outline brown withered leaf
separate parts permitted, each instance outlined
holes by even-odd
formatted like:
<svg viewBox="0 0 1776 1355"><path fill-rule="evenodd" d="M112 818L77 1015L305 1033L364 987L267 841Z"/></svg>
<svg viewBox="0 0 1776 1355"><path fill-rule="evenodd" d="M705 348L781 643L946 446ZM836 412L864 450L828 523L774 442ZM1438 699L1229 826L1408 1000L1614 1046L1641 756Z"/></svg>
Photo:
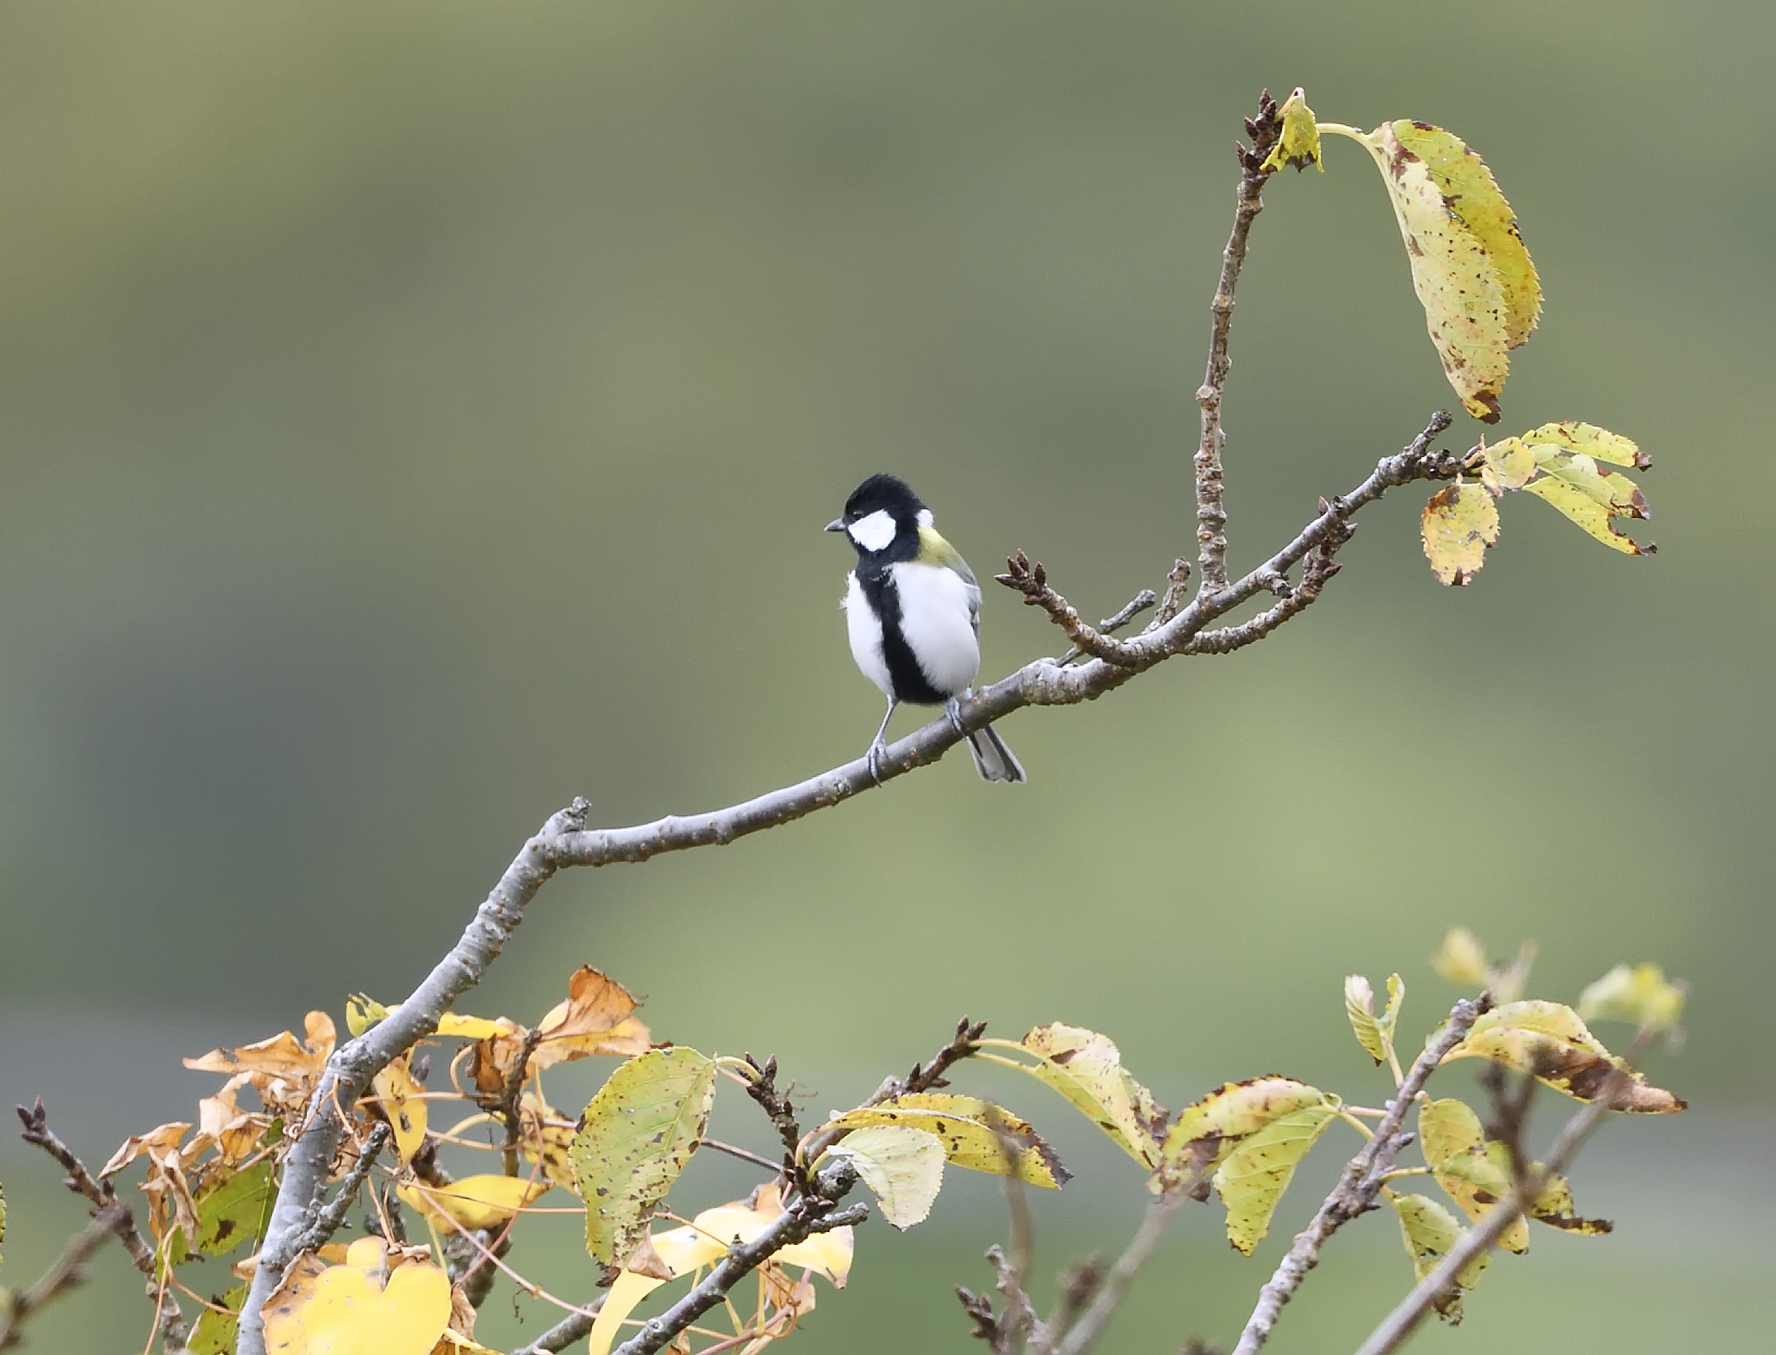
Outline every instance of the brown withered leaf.
<svg viewBox="0 0 1776 1355"><path fill-rule="evenodd" d="M176 1149L192 1126L186 1122L172 1122L157 1127L142 1136L130 1136L107 1161L98 1174L101 1179L108 1177L121 1170L138 1157L153 1152L162 1154Z"/></svg>
<svg viewBox="0 0 1776 1355"><path fill-rule="evenodd" d="M632 1015L640 1004L622 985L589 966L583 966L569 979L569 997L545 1015L539 1025L541 1036L531 1065L539 1069L595 1055L637 1056L650 1048L650 1031Z"/></svg>
<svg viewBox="0 0 1776 1355"><path fill-rule="evenodd" d="M197 1058L183 1059L186 1068L234 1075L245 1074L269 1110L292 1112L303 1108L336 1044L336 1027L325 1012L311 1011L305 1019L305 1040L301 1041L287 1031L256 1043L235 1048L219 1048Z"/></svg>
<svg viewBox="0 0 1776 1355"><path fill-rule="evenodd" d="M236 1091L250 1080L248 1074L236 1074L216 1095L199 1100L199 1138L214 1145L221 1163L232 1168L257 1150L272 1122L272 1116L240 1111L236 1101Z"/></svg>

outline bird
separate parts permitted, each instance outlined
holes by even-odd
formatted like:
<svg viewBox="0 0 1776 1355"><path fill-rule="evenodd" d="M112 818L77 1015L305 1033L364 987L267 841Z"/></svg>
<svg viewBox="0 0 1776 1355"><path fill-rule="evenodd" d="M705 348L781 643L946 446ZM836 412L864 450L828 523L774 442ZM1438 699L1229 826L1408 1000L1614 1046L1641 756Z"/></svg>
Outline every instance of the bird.
<svg viewBox="0 0 1776 1355"><path fill-rule="evenodd" d="M871 776L879 781L886 729L899 703L944 706L952 724L965 735L979 776L990 782L1025 783L1025 769L993 727L962 731L958 699L970 693L979 669L979 613L982 595L973 573L956 549L935 529L933 513L904 481L890 474L874 474L849 495L843 514L824 529L845 534L858 556L843 601L852 655L860 670L885 695L889 707L866 755Z"/></svg>

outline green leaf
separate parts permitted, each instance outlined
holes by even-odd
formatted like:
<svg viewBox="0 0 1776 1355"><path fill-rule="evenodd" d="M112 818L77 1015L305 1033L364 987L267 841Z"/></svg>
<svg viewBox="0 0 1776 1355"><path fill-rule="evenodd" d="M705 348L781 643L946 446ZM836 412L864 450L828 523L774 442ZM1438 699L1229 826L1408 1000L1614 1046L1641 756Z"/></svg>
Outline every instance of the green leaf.
<svg viewBox="0 0 1776 1355"><path fill-rule="evenodd" d="M1649 515L1647 503L1637 485L1625 475L1599 466L1594 458L1583 454L1565 452L1547 445L1532 443L1531 448L1536 455L1538 467L1546 474L1578 490L1609 511L1611 516L1646 519Z"/></svg>
<svg viewBox="0 0 1776 1355"><path fill-rule="evenodd" d="M1571 1007L1547 1001L1527 1000L1503 1004L1477 1018L1467 1037L1445 1057L1445 1061L1478 1056L1520 1072L1531 1073L1547 1085L1579 1100L1594 1099L1622 1066L1592 1034ZM1632 1113L1671 1113L1685 1109L1686 1103L1667 1091L1650 1086L1640 1074L1629 1072L1615 1108Z"/></svg>
<svg viewBox="0 0 1776 1355"><path fill-rule="evenodd" d="M269 1158L235 1173L200 1192L194 1201L199 1227L197 1242L199 1252L208 1257L218 1257L233 1251L244 1242L256 1243L264 1234L276 1196L275 1162Z"/></svg>
<svg viewBox="0 0 1776 1355"><path fill-rule="evenodd" d="M586 1235L589 1254L607 1267L621 1266L643 1239L655 1209L686 1166L702 1137L714 1098L715 1062L697 1051L683 1046L650 1051L622 1063L587 1105L568 1152L576 1190L586 1205Z"/></svg>
<svg viewBox="0 0 1776 1355"><path fill-rule="evenodd" d="M363 994L354 994L347 998L345 1013L347 1028L354 1038L362 1035L373 1026L388 1016L389 1010L385 1005Z"/></svg>
<svg viewBox="0 0 1776 1355"><path fill-rule="evenodd" d="M1418 1281L1422 1283L1438 1266L1457 1242L1463 1231L1454 1216L1434 1200L1420 1194L1400 1194L1385 1188L1383 1193L1395 1210L1401 1225L1403 1241ZM1456 1277L1456 1287L1436 1300L1438 1314L1453 1324L1460 1322L1462 1293L1474 1286L1491 1259L1483 1252Z"/></svg>
<svg viewBox="0 0 1776 1355"><path fill-rule="evenodd" d="M191 1355L229 1355L234 1349L238 1334L238 1315L246 1300L248 1287L244 1281L213 1300L230 1310L226 1314L207 1308L202 1311L198 1318L187 1348Z"/></svg>
<svg viewBox="0 0 1776 1355"><path fill-rule="evenodd" d="M1291 1180L1295 1169L1337 1113L1337 1107L1328 1100L1321 1104L1308 1106L1274 1119L1261 1130L1242 1139L1224 1159L1212 1178L1226 1208L1226 1224L1229 1240L1242 1253L1249 1256L1267 1233L1271 1218Z"/></svg>
<svg viewBox="0 0 1776 1355"><path fill-rule="evenodd" d="M1105 1036L1083 1028L1053 1023L1031 1029L1016 1046L1004 1041L984 1040L979 1043L1036 1055L1038 1063L993 1059L1007 1066L1013 1066L1051 1087L1100 1127L1115 1143L1142 1165L1152 1169L1159 1161L1159 1139L1168 1116L1149 1091L1122 1067L1118 1047Z"/></svg>
<svg viewBox="0 0 1776 1355"><path fill-rule="evenodd" d="M1485 949L1471 931L1464 927L1456 927L1446 932L1437 953L1429 958L1434 971L1447 982L1460 986L1484 985L1487 981L1489 967Z"/></svg>
<svg viewBox="0 0 1776 1355"><path fill-rule="evenodd" d="M1631 466L1642 470L1651 469L1652 461L1630 439L1584 422L1569 421L1543 424L1522 437L1523 443L1551 445L1618 465Z"/></svg>
<svg viewBox="0 0 1776 1355"><path fill-rule="evenodd" d="M920 1129L937 1137L948 1162L966 1169L999 1175L1014 1175L1025 1183L1056 1189L1072 1177L1049 1146L1025 1122L995 1104L977 1098L939 1093L907 1094L878 1105L856 1108L834 1118L827 1127L855 1129L886 1125Z"/></svg>
<svg viewBox="0 0 1776 1355"><path fill-rule="evenodd" d="M1585 989L1580 996L1578 1011L1583 1020L1614 1019L1657 1030L1664 1030L1676 1025L1681 1017L1687 997L1687 986L1667 981L1661 967L1654 962L1635 965L1620 964Z"/></svg>
<svg viewBox="0 0 1776 1355"><path fill-rule="evenodd" d="M1487 1143L1478 1115L1465 1102L1453 1098L1420 1104L1418 1127L1421 1150L1436 1182L1470 1220L1477 1220L1512 1190L1510 1157L1503 1143ZM1528 1227L1519 1217L1500 1238L1500 1245L1519 1254L1528 1248Z"/></svg>
<svg viewBox="0 0 1776 1355"><path fill-rule="evenodd" d="M1516 218L1486 163L1454 134L1429 124L1402 120L1392 123L1392 130L1399 145L1422 161L1451 214L1458 218L1480 242L1498 275L1505 302L1506 346L1513 349L1526 342L1536 325L1542 299L1536 270L1520 235Z"/></svg>
<svg viewBox="0 0 1776 1355"><path fill-rule="evenodd" d="M1344 990L1347 1016L1359 1043L1378 1065L1390 1061L1404 985L1398 973L1389 976L1387 985L1389 997L1385 1012L1378 1017L1373 1010L1374 996L1372 987L1365 976L1353 974L1346 977Z"/></svg>
<svg viewBox="0 0 1776 1355"><path fill-rule="evenodd" d="M925 1220L941 1187L945 1156L943 1144L933 1132L908 1126L889 1124L856 1129L821 1155L849 1160L878 1199L884 1218L899 1231Z"/></svg>
<svg viewBox="0 0 1776 1355"><path fill-rule="evenodd" d="M1500 528L1498 513L1492 497L1482 485L1457 482L1432 495L1422 515L1421 534L1424 552L1437 578L1446 585L1461 586L1470 581L1483 565L1486 550L1497 541Z"/></svg>
<svg viewBox="0 0 1776 1355"><path fill-rule="evenodd" d="M1312 162L1323 173L1318 125L1312 110L1305 104L1304 89L1297 87L1279 110L1283 125L1280 139L1261 166L1262 171L1278 172L1287 164L1293 164L1299 172Z"/></svg>

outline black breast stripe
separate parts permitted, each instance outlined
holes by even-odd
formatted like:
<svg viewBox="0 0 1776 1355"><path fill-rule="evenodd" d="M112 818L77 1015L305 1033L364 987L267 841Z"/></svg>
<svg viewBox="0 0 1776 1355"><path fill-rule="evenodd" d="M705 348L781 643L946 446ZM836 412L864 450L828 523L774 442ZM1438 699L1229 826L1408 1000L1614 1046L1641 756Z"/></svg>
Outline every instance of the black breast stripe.
<svg viewBox="0 0 1776 1355"><path fill-rule="evenodd" d="M864 596L881 621L884 657L897 700L913 704L942 705L949 699L948 694L938 692L926 677L902 631L900 598L892 576L885 564L873 567L861 562L855 573Z"/></svg>

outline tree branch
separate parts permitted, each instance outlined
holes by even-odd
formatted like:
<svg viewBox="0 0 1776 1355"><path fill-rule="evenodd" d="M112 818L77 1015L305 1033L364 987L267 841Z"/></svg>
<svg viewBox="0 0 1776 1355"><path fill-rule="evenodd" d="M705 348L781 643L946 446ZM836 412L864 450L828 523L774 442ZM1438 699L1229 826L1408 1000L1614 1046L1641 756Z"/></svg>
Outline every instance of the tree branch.
<svg viewBox="0 0 1776 1355"><path fill-rule="evenodd" d="M1518 1175L1513 1192L1459 1237L1442 1262L1376 1327L1356 1355L1387 1355L1401 1347L1470 1263L1497 1243L1505 1231L1540 1195L1552 1177L1564 1171L1631 1081L1627 1068L1617 1068L1596 1095L1568 1120L1553 1144L1546 1163ZM1652 1032L1643 1030L1624 1061L1630 1068Z"/></svg>
<svg viewBox="0 0 1776 1355"><path fill-rule="evenodd" d="M1342 1225L1371 1209L1398 1152L1411 1142L1413 1135L1401 1131L1404 1118L1422 1087L1445 1055L1465 1038L1476 1019L1492 1006L1489 995L1483 993L1478 1000L1460 1000L1452 1009L1447 1024L1411 1066L1369 1141L1351 1160L1307 1228L1295 1237L1294 1243L1262 1290L1233 1355L1256 1355L1268 1339L1281 1310L1317 1263L1322 1246Z"/></svg>
<svg viewBox="0 0 1776 1355"><path fill-rule="evenodd" d="M47 1126L47 1115L41 1098L36 1099L32 1108L15 1107L24 1127L20 1134L24 1141L42 1148L62 1166L67 1175L64 1185L88 1199L100 1214L112 1219L111 1227L130 1256L135 1267L148 1280L148 1293L160 1301L160 1333L167 1350L183 1350L189 1333L176 1299L165 1288L157 1271L155 1254L138 1231L130 1208L120 1200L110 1182L94 1178L83 1163Z"/></svg>
<svg viewBox="0 0 1776 1355"><path fill-rule="evenodd" d="M1261 192L1271 173L1261 166L1283 131L1275 102L1266 90L1260 97L1259 115L1245 123L1253 144L1235 146L1243 170L1238 188L1235 223L1224 251L1221 274L1211 305L1212 318L1210 351L1203 383L1195 395L1201 411L1201 440L1194 458L1202 593L1215 594L1227 586L1222 454L1226 440L1220 417L1223 391L1231 363L1228 348L1237 281L1245 258L1250 227L1263 206Z"/></svg>
<svg viewBox="0 0 1776 1355"><path fill-rule="evenodd" d="M306 1225L293 1244L296 1253L318 1251L342 1224L363 1182L372 1170L376 1158L392 1135L392 1127L386 1122L380 1122L373 1127L359 1157L342 1180L332 1200L322 1205L318 1194Z"/></svg>
<svg viewBox="0 0 1776 1355"><path fill-rule="evenodd" d="M83 1231L72 1238L62 1254L44 1275L27 1289L10 1297L10 1301L0 1300L0 1351L23 1343L21 1329L34 1313L64 1293L85 1282L84 1264L107 1239L118 1234L118 1228L127 1212L120 1203L100 1209Z"/></svg>
<svg viewBox="0 0 1776 1355"><path fill-rule="evenodd" d="M591 1332L597 1311L604 1301L602 1296L585 1312L572 1312L555 1325L540 1335L532 1342L518 1349L513 1355L553 1355L586 1338Z"/></svg>
<svg viewBox="0 0 1776 1355"><path fill-rule="evenodd" d="M831 1162L814 1175L809 1193L796 1197L784 1213L751 1243L735 1243L707 1277L667 1311L648 1321L637 1335L617 1348L612 1355L652 1355L666 1346L703 1313L723 1302L738 1281L780 1250L803 1241L812 1234L860 1222L867 1216L867 1206L859 1204L839 1211L835 1206L857 1181L855 1169L848 1161Z"/></svg>
<svg viewBox="0 0 1776 1355"><path fill-rule="evenodd" d="M1052 1332L1053 1345L1038 1346L1041 1355L1081 1355L1096 1342L1121 1304L1132 1281L1160 1243L1174 1216L1192 1197L1190 1190L1186 1188L1165 1192L1149 1204L1140 1226L1123 1253L1104 1276L1090 1304L1068 1330Z"/></svg>

